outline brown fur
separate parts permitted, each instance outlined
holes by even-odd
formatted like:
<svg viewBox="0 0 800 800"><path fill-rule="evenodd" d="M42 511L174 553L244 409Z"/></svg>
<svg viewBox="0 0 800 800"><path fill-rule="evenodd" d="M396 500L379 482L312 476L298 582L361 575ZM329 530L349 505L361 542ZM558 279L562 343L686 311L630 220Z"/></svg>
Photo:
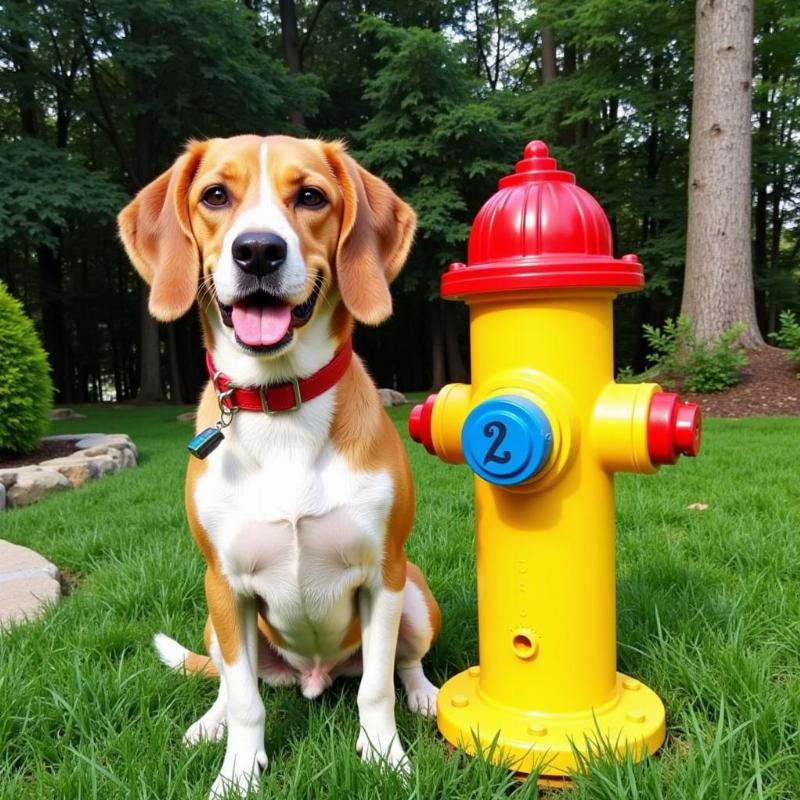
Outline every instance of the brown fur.
<svg viewBox="0 0 800 800"><path fill-rule="evenodd" d="M118 217L120 235L133 264L151 288L149 306L152 316L162 321L172 321L186 313L195 300L199 262L198 248L193 235L187 198L189 189L205 148L203 143L195 143L190 146L174 165L141 191Z"/></svg>
<svg viewBox="0 0 800 800"><path fill-rule="evenodd" d="M356 319L366 324L376 325L386 320L392 312L392 302L388 287L401 269L412 243L416 220L413 210L397 197L383 181L367 172L345 153L341 144L324 144L325 152L343 194L344 206L336 258L338 284L345 305Z"/></svg>

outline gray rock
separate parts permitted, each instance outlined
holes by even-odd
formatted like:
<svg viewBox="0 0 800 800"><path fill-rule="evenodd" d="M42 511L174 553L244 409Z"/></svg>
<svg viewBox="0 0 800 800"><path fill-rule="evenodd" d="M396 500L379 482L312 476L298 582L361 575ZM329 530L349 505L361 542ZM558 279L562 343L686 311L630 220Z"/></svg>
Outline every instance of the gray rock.
<svg viewBox="0 0 800 800"><path fill-rule="evenodd" d="M24 466L0 469L0 482L4 485L6 489L10 489L16 482L19 474L27 472L36 472L40 470L39 466L34 464Z"/></svg>
<svg viewBox="0 0 800 800"><path fill-rule="evenodd" d="M86 419L85 415L76 412L72 409L68 408L53 408L50 413L50 420L65 420Z"/></svg>
<svg viewBox="0 0 800 800"><path fill-rule="evenodd" d="M61 458L51 459L41 463L41 467L51 467L55 469L68 479L73 488L77 488L98 477L100 473L96 465L94 465L90 459L83 457L81 453Z"/></svg>
<svg viewBox="0 0 800 800"><path fill-rule="evenodd" d="M102 433L79 433L75 434L63 434L47 436L42 439L43 442L50 441L78 441L86 438L106 436Z"/></svg>
<svg viewBox="0 0 800 800"><path fill-rule="evenodd" d="M0 512L5 510L6 506L6 489L4 484L0 481Z"/></svg>
<svg viewBox="0 0 800 800"><path fill-rule="evenodd" d="M114 448L118 450L129 448L133 450L134 454L138 456L138 452L136 446L126 434L107 434L95 435L93 434L77 441L75 447L81 450L88 450L96 448Z"/></svg>
<svg viewBox="0 0 800 800"><path fill-rule="evenodd" d="M107 456L112 459L117 467L121 467L123 461L122 448L110 445L100 445L80 451L82 457Z"/></svg>
<svg viewBox="0 0 800 800"><path fill-rule="evenodd" d="M0 581L20 578L22 573L42 573L54 579L59 579L59 570L53 564L38 553L25 547L0 539Z"/></svg>
<svg viewBox="0 0 800 800"><path fill-rule="evenodd" d="M106 474L119 471L122 462L115 462L114 458L108 455L97 455L91 457L88 459L92 466L92 468L97 470L97 477L101 477Z"/></svg>
<svg viewBox="0 0 800 800"><path fill-rule="evenodd" d="M126 469L135 468L138 464L137 456L133 449L129 448L126 448L121 451L123 456L122 469Z"/></svg>
<svg viewBox="0 0 800 800"><path fill-rule="evenodd" d="M384 407L387 407L403 405L407 403L406 397L401 392L387 388L382 388L377 390Z"/></svg>
<svg viewBox="0 0 800 800"><path fill-rule="evenodd" d="M70 488L71 484L67 478L55 469L35 467L37 468L22 468L17 471L17 481L8 489L7 496L8 504L13 507L28 505L52 493Z"/></svg>
<svg viewBox="0 0 800 800"><path fill-rule="evenodd" d="M194 422L196 419L196 412L192 411L182 413L176 416L176 420L180 422Z"/></svg>
<svg viewBox="0 0 800 800"><path fill-rule="evenodd" d="M43 573L21 577L16 579L0 577L0 631L13 625L33 620L44 612L48 606L58 601L61 595L61 589L59 581Z"/></svg>

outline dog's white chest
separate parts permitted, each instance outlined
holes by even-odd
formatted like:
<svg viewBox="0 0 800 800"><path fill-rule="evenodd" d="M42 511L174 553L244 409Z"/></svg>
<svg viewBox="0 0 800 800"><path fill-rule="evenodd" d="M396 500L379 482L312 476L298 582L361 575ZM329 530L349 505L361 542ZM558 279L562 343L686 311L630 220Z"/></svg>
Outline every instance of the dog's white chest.
<svg viewBox="0 0 800 800"><path fill-rule="evenodd" d="M236 592L261 597L269 623L291 652L307 657L329 657L335 653L354 615L356 590L381 570L384 536L393 493L391 478L386 472L356 471L336 452L326 437L314 436L318 415L304 421L301 415L315 409L305 407L291 418L240 415L223 445L209 457L209 469L197 483L195 499L199 518L216 550L223 569Z"/></svg>

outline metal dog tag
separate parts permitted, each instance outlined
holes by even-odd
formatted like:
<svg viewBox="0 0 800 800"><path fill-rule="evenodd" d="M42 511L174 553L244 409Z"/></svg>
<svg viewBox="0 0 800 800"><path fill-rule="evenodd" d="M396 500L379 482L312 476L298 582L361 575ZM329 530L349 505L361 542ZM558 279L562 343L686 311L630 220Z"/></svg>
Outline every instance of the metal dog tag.
<svg viewBox="0 0 800 800"><path fill-rule="evenodd" d="M192 455L200 460L204 459L219 446L225 437L222 431L219 427L209 427L199 433L188 443L187 448Z"/></svg>

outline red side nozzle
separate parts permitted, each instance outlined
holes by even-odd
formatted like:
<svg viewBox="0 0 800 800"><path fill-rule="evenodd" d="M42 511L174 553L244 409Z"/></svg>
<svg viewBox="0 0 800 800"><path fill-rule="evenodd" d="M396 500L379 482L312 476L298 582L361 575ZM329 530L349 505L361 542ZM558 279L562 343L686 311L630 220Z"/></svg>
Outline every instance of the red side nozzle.
<svg viewBox="0 0 800 800"><path fill-rule="evenodd" d="M702 423L700 407L694 403L680 403L675 421L674 436L676 447L681 454L692 457L697 456L700 450L702 435Z"/></svg>
<svg viewBox="0 0 800 800"><path fill-rule="evenodd" d="M430 454L435 454L432 437L432 421L433 407L436 401L437 394L433 393L422 404L414 406L410 414L408 426L409 434L413 441L421 443Z"/></svg>
<svg viewBox="0 0 800 800"><path fill-rule="evenodd" d="M658 392L652 398L648 421L648 448L651 461L654 465L675 464L681 455L693 457L699 453L702 433L700 408L697 404L682 402L676 393Z"/></svg>

